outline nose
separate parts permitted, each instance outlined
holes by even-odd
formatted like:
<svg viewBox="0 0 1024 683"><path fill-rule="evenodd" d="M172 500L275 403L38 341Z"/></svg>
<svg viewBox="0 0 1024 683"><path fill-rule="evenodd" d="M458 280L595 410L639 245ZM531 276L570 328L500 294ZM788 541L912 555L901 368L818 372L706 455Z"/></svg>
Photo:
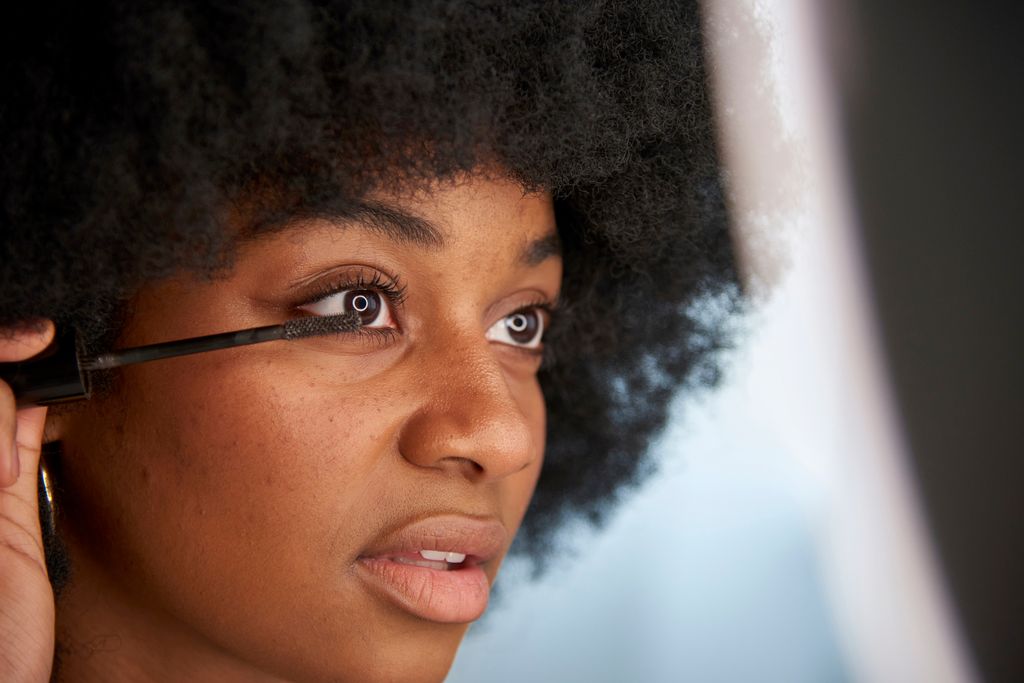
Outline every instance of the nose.
<svg viewBox="0 0 1024 683"><path fill-rule="evenodd" d="M540 444L536 435L543 439L544 421L543 403L522 394L530 389L508 381L486 340L481 340L468 349L468 345L452 346L425 361L421 387L424 401L405 423L399 437L399 450L407 461L422 467L441 469L459 474L476 483L499 480L527 468L540 457Z"/></svg>

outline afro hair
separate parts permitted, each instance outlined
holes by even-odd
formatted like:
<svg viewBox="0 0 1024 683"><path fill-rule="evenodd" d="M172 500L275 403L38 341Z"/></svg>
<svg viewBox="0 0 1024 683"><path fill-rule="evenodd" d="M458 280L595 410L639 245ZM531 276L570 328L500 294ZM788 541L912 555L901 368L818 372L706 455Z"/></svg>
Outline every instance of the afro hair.
<svg viewBox="0 0 1024 683"><path fill-rule="evenodd" d="M229 208L259 196L250 231L265 229L279 213L344 211L381 186L445 178L494 163L525 188L552 192L565 261L562 308L548 337L541 379L550 416L545 465L515 548L542 568L560 526L572 516L600 524L617 495L650 472L649 445L665 424L671 399L679 388L713 384L718 378L715 351L727 343L724 320L743 303L729 237L713 129L698 7L695 1L428 0L377 0L126 0L19 5L4 24L0 129L2 213L0 326L43 316L75 330L88 349L101 351L115 341L133 295L141 285L183 269L209 274L230 266L236 241L223 224ZM707 316L699 304L709 299L728 302Z"/></svg>

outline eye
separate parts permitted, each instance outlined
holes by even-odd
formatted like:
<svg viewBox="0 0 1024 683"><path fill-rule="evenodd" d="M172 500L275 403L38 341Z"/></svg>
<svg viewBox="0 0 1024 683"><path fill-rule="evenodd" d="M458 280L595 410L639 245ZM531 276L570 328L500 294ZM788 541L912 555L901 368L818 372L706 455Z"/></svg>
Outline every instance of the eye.
<svg viewBox="0 0 1024 683"><path fill-rule="evenodd" d="M354 311L358 313L364 328L378 328L395 327L395 323L387 297L380 292L370 289L346 289L325 296L315 301L299 307L318 316L336 315Z"/></svg>
<svg viewBox="0 0 1024 683"><path fill-rule="evenodd" d="M545 313L540 307L530 307L507 315L493 324L486 334L486 338L493 341L525 349L540 349L545 325Z"/></svg>

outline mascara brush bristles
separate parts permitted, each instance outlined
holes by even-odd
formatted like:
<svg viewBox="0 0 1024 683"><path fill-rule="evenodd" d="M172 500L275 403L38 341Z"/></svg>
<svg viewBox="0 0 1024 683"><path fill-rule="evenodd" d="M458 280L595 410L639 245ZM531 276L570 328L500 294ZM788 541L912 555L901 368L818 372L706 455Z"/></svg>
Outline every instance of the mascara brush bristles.
<svg viewBox="0 0 1024 683"><path fill-rule="evenodd" d="M330 316L312 316L291 320L279 325L252 328L119 350L89 358L83 358L80 362L82 369L87 371L107 369L155 360L277 340L292 340L358 330L361 325L361 319L358 313L351 311L343 314Z"/></svg>
<svg viewBox="0 0 1024 683"><path fill-rule="evenodd" d="M330 316L310 316L291 320L281 325L285 330L283 338L289 340L318 336L334 333L355 331L361 327L361 317L357 312L351 311L343 314Z"/></svg>

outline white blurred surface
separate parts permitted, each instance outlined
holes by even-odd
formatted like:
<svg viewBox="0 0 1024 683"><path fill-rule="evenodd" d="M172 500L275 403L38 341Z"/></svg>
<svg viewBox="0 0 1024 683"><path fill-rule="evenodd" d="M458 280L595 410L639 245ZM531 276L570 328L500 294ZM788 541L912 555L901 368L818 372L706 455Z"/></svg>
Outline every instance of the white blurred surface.
<svg viewBox="0 0 1024 683"><path fill-rule="evenodd" d="M754 278L772 279L759 244L770 240L773 215L793 217L796 229L786 242L791 271L786 274L782 293L793 305L791 348L777 359L790 410L775 411L776 432L785 435L786 449L815 470L824 502L816 518L818 557L850 674L862 681L967 681L975 679L959 632L918 500L902 430L885 365L858 238L859 232L828 58L846 59L845 69L856 69L846 32L856 27L853 15L824 31L823 6L810 0L708 2L719 109L733 114L723 117L723 150L736 187L734 198L746 263ZM825 40L840 41L848 50L827 54Z"/></svg>

